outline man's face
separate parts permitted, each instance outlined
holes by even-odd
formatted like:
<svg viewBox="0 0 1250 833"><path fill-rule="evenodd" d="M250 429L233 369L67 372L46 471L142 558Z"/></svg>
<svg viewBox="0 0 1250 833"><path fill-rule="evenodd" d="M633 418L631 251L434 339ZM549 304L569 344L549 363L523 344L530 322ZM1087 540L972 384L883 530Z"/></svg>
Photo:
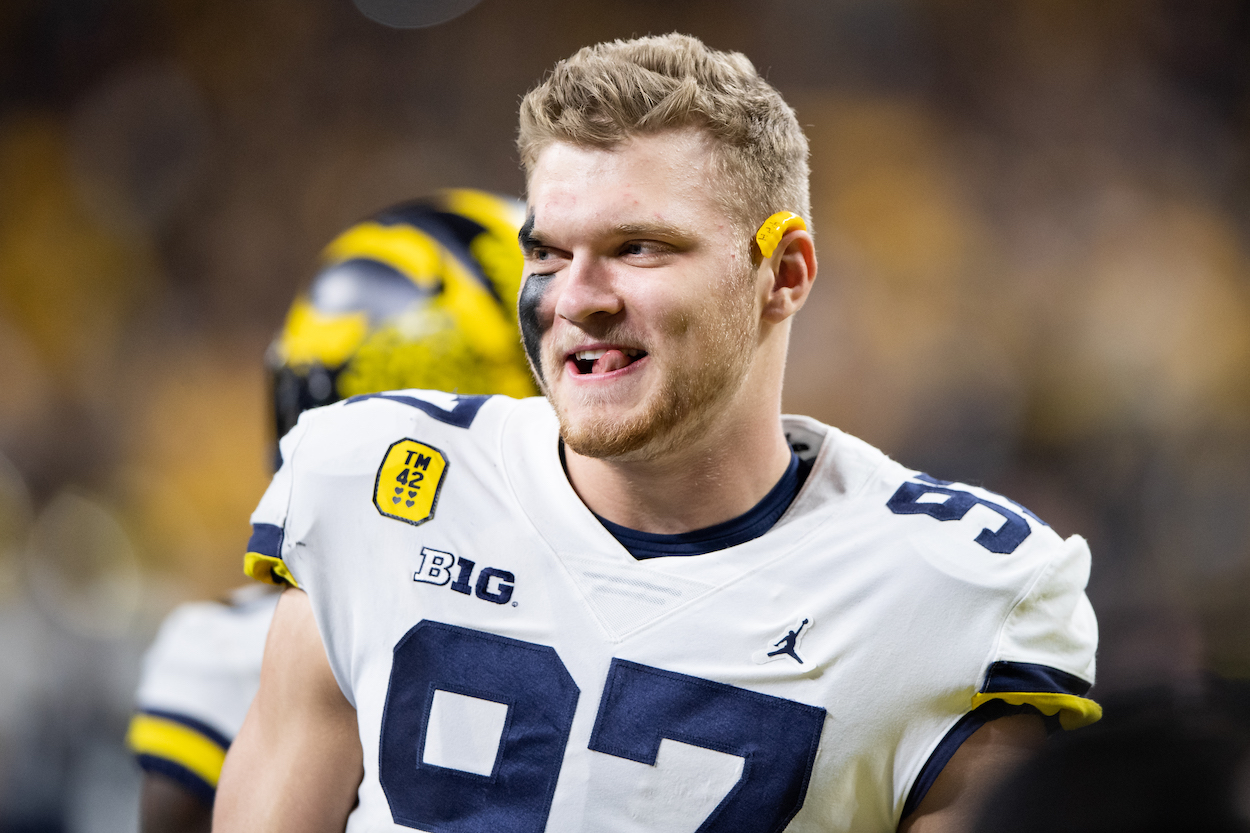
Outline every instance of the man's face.
<svg viewBox="0 0 1250 833"><path fill-rule="evenodd" d="M554 142L541 153L529 179L529 218L521 233L527 272L520 300L520 320L528 354L557 413L566 444L581 455L623 459L653 459L709 427L742 384L750 368L760 324L753 271L742 235L710 195L715 183L706 137L699 131L685 130L635 138L610 151Z"/></svg>

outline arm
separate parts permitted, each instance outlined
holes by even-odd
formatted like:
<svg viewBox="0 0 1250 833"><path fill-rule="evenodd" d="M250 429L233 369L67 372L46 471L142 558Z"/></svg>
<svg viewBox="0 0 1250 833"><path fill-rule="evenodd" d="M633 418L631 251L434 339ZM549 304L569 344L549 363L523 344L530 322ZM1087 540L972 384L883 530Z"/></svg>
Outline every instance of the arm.
<svg viewBox="0 0 1250 833"><path fill-rule="evenodd" d="M126 741L144 774L140 804L140 829L145 833L189 833L209 830L213 799L227 748L240 727L258 684L264 641L276 595L269 606L244 615L231 606L210 602L196 602L178 606L164 621L156 639L146 653Z"/></svg>
<svg viewBox="0 0 1250 833"><path fill-rule="evenodd" d="M143 776L140 803L141 833L209 833L212 812L211 805L173 779L156 772L145 772Z"/></svg>
<svg viewBox="0 0 1250 833"><path fill-rule="evenodd" d="M1013 715L988 722L969 737L952 756L914 812L899 824L899 833L960 833L971 830L976 821L983 801L994 786L1033 753L1045 739L1045 727L1040 717L1032 715Z"/></svg>
<svg viewBox="0 0 1250 833"><path fill-rule="evenodd" d="M289 831L303 833L343 832L364 772L355 711L342 694L330 668L307 596L300 590L288 589L281 596L266 643L260 689L226 758L216 798L213 820L215 831Z"/></svg>

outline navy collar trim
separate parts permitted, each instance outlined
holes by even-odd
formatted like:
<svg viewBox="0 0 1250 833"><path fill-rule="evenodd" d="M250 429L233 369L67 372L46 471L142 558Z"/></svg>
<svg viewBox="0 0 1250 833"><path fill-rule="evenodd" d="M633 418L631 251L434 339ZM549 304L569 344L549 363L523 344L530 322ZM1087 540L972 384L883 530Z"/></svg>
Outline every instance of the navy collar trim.
<svg viewBox="0 0 1250 833"><path fill-rule="evenodd" d="M810 469L810 464L803 465L792 449L789 465L777 484L752 508L742 515L708 527L679 534L660 534L644 532L613 523L596 514L596 518L637 560L661 557L701 555L742 544L761 536L770 530L785 512L797 495Z"/></svg>

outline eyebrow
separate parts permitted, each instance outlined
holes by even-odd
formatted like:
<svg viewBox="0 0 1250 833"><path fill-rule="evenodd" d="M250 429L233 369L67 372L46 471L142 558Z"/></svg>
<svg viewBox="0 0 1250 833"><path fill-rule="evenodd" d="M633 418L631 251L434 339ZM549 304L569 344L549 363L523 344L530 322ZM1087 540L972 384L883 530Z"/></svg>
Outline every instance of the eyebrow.
<svg viewBox="0 0 1250 833"><path fill-rule="evenodd" d="M624 238L643 237L658 237L684 242L695 239L696 235L691 231L675 224L638 222L619 224L611 228L609 232L612 236ZM534 231L535 218L531 212L518 234L518 241L524 253L528 253L547 244L542 234Z"/></svg>
<svg viewBox="0 0 1250 833"><path fill-rule="evenodd" d="M612 231L616 236L627 237L658 237L686 241L694 239L696 235L691 231L677 225L665 223L626 223L614 227Z"/></svg>

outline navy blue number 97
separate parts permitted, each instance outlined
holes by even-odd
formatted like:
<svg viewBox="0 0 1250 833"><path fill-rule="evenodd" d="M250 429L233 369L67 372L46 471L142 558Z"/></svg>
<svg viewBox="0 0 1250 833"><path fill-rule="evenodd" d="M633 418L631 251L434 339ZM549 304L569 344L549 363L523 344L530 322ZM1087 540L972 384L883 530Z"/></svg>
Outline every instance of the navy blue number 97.
<svg viewBox="0 0 1250 833"><path fill-rule="evenodd" d="M477 833L481 831L543 833L580 691L553 648L425 620L416 625L397 643L381 729L379 776L396 824L444 833ZM508 704L508 720L494 769L489 777L425 764L421 754L435 690L440 690Z"/></svg>
<svg viewBox="0 0 1250 833"><path fill-rule="evenodd" d="M1004 522L996 532L986 527L974 538L975 542L991 552L1002 554L1009 554L1015 551L1031 532L1028 522L1019 514L996 503L962 490L947 488L949 483L920 475L924 483L904 482L887 502L887 507L895 514L924 514L941 521L961 520L975 505L982 505L994 511L1004 518ZM930 494L947 496L942 502L929 502L921 499Z"/></svg>
<svg viewBox="0 0 1250 833"><path fill-rule="evenodd" d="M435 622L422 621L397 643L381 730L379 774L395 823L442 833L539 833L544 832L580 692L553 648ZM802 807L823 726L826 710L745 689L621 660L613 660L589 744L591 750L654 765L662 737L746 758L741 778L699 827L697 833L778 833ZM508 713L493 773L487 776L429 765L421 761L424 740L436 689L506 704Z"/></svg>
<svg viewBox="0 0 1250 833"><path fill-rule="evenodd" d="M802 805L825 718L825 709L614 658L589 745L591 749L654 766L662 737L745 758L743 776L698 829L696 833L745 833L782 830Z"/></svg>

